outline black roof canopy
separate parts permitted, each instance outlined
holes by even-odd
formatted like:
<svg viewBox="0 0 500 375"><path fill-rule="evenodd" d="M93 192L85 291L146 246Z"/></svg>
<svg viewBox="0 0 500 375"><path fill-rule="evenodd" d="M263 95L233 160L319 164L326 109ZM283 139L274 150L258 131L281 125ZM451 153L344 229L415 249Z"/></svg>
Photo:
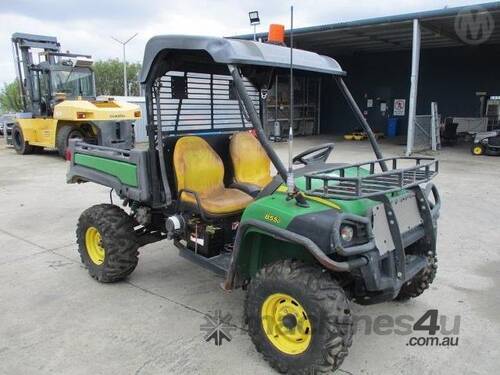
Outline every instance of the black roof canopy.
<svg viewBox="0 0 500 375"><path fill-rule="evenodd" d="M144 83L148 80L153 64L157 58L165 58L168 52L181 54L187 51L201 51L209 55L213 62L220 64L250 65L281 68L288 68L290 64L290 51L288 47L246 40L215 37L176 35L162 35L151 38L146 45L140 78L140 82ZM298 49L294 49L293 54L294 69L303 71L339 75L346 75L337 61L330 57L320 55L316 53Z"/></svg>
<svg viewBox="0 0 500 375"><path fill-rule="evenodd" d="M464 40L464 35L459 34L470 32L474 33L479 32L476 37L481 38L482 33L490 26L491 34L481 43L485 45L500 44L500 2L493 2L483 4L439 9L435 10L382 17L300 28L294 29L294 43L298 47L324 54L339 56L354 53L366 53L410 50L412 46L413 34L413 19L419 19L421 27L421 49L469 46L475 46L474 40ZM461 17L466 22L479 22L475 25L457 24ZM236 38L247 39L252 39L254 34L236 36ZM256 37L267 39L267 33L259 33ZM285 35L289 35L288 29ZM457 27L462 29L457 31Z"/></svg>

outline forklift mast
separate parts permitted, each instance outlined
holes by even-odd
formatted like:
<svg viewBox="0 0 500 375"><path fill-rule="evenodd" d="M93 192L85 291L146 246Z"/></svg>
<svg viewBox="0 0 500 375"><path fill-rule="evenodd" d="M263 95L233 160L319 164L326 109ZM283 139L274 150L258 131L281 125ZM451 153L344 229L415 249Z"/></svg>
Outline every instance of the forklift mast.
<svg viewBox="0 0 500 375"><path fill-rule="evenodd" d="M33 61L32 48L44 50L39 56L45 56L45 60L50 64L55 64L55 56L60 53L60 46L56 37L19 33L12 34L13 52L17 76L20 84L20 93L22 98L23 106L25 112L31 112L34 116L41 115L41 108L40 75L42 72L39 66Z"/></svg>

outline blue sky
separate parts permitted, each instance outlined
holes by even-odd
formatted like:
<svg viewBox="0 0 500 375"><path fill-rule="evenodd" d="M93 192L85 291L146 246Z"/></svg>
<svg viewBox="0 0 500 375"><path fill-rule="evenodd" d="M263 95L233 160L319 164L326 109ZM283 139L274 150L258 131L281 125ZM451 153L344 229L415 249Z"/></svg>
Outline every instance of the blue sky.
<svg viewBox="0 0 500 375"><path fill-rule="evenodd" d="M12 81L15 76L10 39L13 32L23 32L57 36L62 45L63 50L91 54L96 59L121 57L121 46L111 39L111 35L123 40L137 32L138 36L127 47L128 61L141 61L146 41L152 36L160 34L192 34L222 36L250 33L252 30L248 23L248 11L256 9L260 12L261 24L257 31L266 31L269 23L282 23L288 26L289 20L289 7L292 2L269 0L240 1L228 0L197 1L193 0L174 1L170 0L99 0L74 1L70 0L0 0L0 83ZM379 0L375 1L329 0L297 0L293 2L295 12L295 27L301 27L442 8L481 3L486 1L460 0Z"/></svg>

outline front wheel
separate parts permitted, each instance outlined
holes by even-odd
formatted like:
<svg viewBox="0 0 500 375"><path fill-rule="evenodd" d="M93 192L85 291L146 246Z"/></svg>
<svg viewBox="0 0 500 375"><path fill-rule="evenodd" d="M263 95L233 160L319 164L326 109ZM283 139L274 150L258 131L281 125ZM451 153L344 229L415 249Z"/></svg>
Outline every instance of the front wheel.
<svg viewBox="0 0 500 375"><path fill-rule="evenodd" d="M245 305L245 312L249 327L249 334L257 350L263 354L265 360L274 368L280 372L294 374L305 374L327 372L337 369L345 358L352 343L353 326L348 299L342 289L329 273L323 272L321 268L294 261L287 260L274 263L263 267L250 282Z"/></svg>
<svg viewBox="0 0 500 375"><path fill-rule="evenodd" d="M83 140L85 136L83 132L77 127L68 125L64 125L58 129L56 137L56 145L59 155L64 158L66 157L66 150L71 139L76 139Z"/></svg>
<svg viewBox="0 0 500 375"><path fill-rule="evenodd" d="M82 262L87 268L91 276L101 282L115 282L123 279L133 272L138 262L138 250L139 246L134 231L134 221L127 213L117 206L109 204L99 204L91 207L83 212L79 219L76 232L78 248Z"/></svg>
<svg viewBox="0 0 500 375"><path fill-rule="evenodd" d="M424 293L424 291L428 289L434 280L436 276L437 272L437 258L435 254L427 256L428 265L419 272L415 277L408 281L402 286L396 299L396 300L401 301L405 301L419 296Z"/></svg>

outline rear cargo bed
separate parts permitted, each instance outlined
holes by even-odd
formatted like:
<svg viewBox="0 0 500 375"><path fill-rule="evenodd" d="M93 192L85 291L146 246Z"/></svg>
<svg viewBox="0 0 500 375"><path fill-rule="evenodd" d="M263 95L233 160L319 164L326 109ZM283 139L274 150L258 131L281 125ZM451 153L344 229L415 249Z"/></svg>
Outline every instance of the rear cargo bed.
<svg viewBox="0 0 500 375"><path fill-rule="evenodd" d="M88 144L78 140L70 141L69 149L71 157L70 166L67 175L67 183L94 182L114 189L119 196L142 202L146 202L150 200L150 195L148 165L148 154L147 150L132 149L133 150L125 150Z"/></svg>

